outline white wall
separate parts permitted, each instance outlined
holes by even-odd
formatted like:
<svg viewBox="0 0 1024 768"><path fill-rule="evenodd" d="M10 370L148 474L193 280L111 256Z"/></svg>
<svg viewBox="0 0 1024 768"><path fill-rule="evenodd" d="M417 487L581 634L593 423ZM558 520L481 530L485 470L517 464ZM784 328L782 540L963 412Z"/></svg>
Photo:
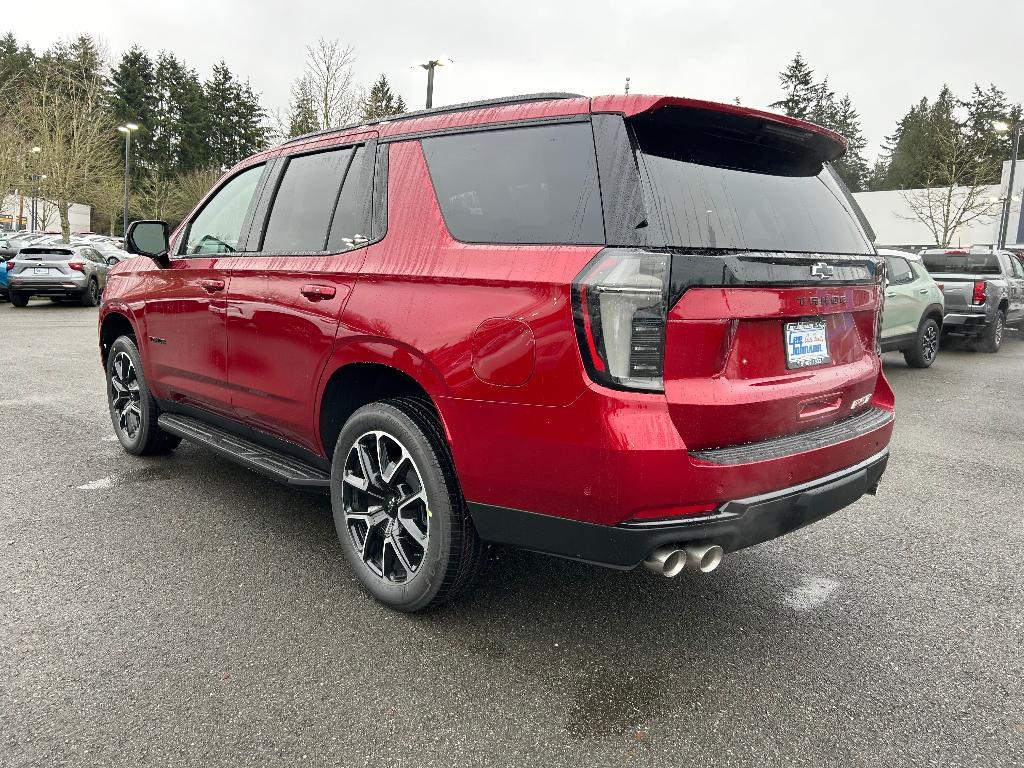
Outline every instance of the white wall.
<svg viewBox="0 0 1024 768"><path fill-rule="evenodd" d="M6 195L0 201L0 217L6 221L14 219L21 215L22 219L19 228L29 228L29 221L31 206L31 196L24 197L23 203L20 195ZM73 233L91 231L91 207L83 204L72 203L69 210L69 220L70 228ZM55 204L46 200L38 200L40 222L36 229L47 230L60 230L60 225L59 213Z"/></svg>
<svg viewBox="0 0 1024 768"><path fill-rule="evenodd" d="M854 197L859 203L876 234L876 246L924 246L934 245L934 237L926 225L914 218L904 196L905 191L855 192ZM997 242L1001 209L1001 204L997 203L992 206L992 215L978 219L966 225L954 235L951 244L956 246L989 245ZM1021 203L1019 199L1011 202L1007 240L1008 246L1017 243ZM982 195L982 199L1003 198L1008 181L1010 162L1005 161L1001 183L987 188ZM1014 182L1014 195L1020 199L1024 186L1024 161L1018 161ZM1020 240L1024 243L1024 232Z"/></svg>

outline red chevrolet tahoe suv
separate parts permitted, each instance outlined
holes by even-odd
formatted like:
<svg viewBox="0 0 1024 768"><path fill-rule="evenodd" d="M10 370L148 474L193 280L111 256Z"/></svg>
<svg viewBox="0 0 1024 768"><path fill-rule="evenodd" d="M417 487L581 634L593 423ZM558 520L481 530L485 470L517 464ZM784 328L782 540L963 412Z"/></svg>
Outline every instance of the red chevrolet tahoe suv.
<svg viewBox="0 0 1024 768"><path fill-rule="evenodd" d="M135 222L127 235L128 250L149 257L125 261L111 272L100 316L100 339L114 430L130 454L160 454L187 438L285 483L329 492L341 545L361 583L378 599L400 610L415 611L458 594L471 584L491 542L624 569L641 564L670 577L686 567L712 571L723 555L812 523L875 490L886 464L895 406L876 351L882 270L857 206L828 163L844 154L843 138L808 123L736 106L669 97L543 94L440 108L297 138L232 168L171 236L164 222Z"/></svg>

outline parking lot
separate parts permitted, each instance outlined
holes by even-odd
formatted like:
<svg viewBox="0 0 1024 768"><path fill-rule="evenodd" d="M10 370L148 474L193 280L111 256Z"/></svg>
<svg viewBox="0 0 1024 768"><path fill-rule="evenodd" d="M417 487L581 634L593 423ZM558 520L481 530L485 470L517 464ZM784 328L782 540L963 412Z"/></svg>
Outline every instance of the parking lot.
<svg viewBox="0 0 1024 768"><path fill-rule="evenodd" d="M998 356L944 348L932 370L910 371L899 354L886 355L886 372L897 396L898 418L889 467L877 496L788 537L728 557L714 575L662 579L643 570L620 573L522 552L501 552L471 597L425 616L391 613L360 591L342 559L326 497L298 494L185 442L170 458L142 459L124 455L111 432L96 344L96 310L34 301L24 310L0 303L0 423L3 427L0 522L0 675L0 764L7 766L110 765L523 765L566 766L679 765L1020 766L1024 761L1024 579L1020 574L1024 539L1024 339L1011 332Z"/></svg>

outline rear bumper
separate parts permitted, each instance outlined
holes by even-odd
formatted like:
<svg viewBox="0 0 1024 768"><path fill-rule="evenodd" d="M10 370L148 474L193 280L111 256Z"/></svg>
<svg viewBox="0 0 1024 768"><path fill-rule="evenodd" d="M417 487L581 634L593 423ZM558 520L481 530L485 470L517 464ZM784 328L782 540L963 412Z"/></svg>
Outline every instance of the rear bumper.
<svg viewBox="0 0 1024 768"><path fill-rule="evenodd" d="M21 278L9 280L9 289L24 295L43 296L81 296L88 287L88 278L82 277L76 279L69 276L67 278L39 280Z"/></svg>
<svg viewBox="0 0 1024 768"><path fill-rule="evenodd" d="M947 313L944 317L943 326L943 330L952 331L961 330L965 331L970 330L979 330L985 326L988 322L988 316L983 313L976 314L972 313Z"/></svg>
<svg viewBox="0 0 1024 768"><path fill-rule="evenodd" d="M637 522L606 526L482 504L468 504L477 531L484 540L619 569L635 568L654 550L662 545L704 542L719 544L728 553L764 542L820 520L852 504L866 493L874 493L887 464L889 453L887 449L857 464L813 481L748 498L725 502L712 513L680 521Z"/></svg>

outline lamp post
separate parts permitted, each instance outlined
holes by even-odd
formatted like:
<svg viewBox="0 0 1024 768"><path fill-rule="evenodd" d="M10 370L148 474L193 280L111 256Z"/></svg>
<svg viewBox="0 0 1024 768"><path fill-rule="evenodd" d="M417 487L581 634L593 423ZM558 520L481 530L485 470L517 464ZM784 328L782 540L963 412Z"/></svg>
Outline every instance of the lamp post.
<svg viewBox="0 0 1024 768"><path fill-rule="evenodd" d="M1022 124L1019 120L1013 128L1013 138L1007 191L1003 200L997 244L998 249L1005 249L1008 233L1010 208L1012 199L1015 176L1015 169L1017 160L1022 129ZM1012 127L1004 121L996 121L991 124L998 133L1008 133Z"/></svg>
<svg viewBox="0 0 1024 768"><path fill-rule="evenodd" d="M119 126L117 130L125 134L125 157L124 180L124 194L123 227L122 236L126 235L128 226L129 182L130 154L131 135L132 131L137 130L139 125L129 122Z"/></svg>
<svg viewBox="0 0 1024 768"><path fill-rule="evenodd" d="M451 58L438 58L416 65L427 71L426 109L432 108L433 94L434 72L437 67L446 66L455 63Z"/></svg>
<svg viewBox="0 0 1024 768"><path fill-rule="evenodd" d="M38 177L35 173L35 159L42 151L39 146L33 146L30 150L31 159L33 173L29 177L33 184L33 194L30 206L30 218L29 231L34 233L37 217Z"/></svg>

